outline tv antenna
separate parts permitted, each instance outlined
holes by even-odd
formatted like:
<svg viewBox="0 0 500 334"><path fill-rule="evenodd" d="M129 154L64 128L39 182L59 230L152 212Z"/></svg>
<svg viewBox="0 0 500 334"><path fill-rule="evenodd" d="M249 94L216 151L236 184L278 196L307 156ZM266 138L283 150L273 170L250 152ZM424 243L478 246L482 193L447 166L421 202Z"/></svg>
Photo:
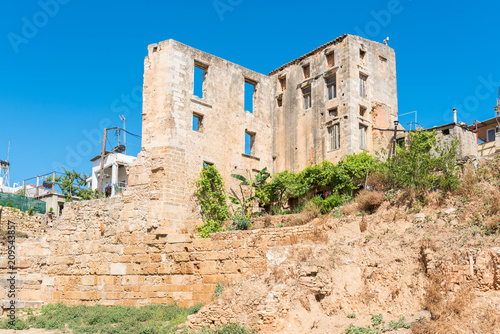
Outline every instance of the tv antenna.
<svg viewBox="0 0 500 334"><path fill-rule="evenodd" d="M120 118L123 122L123 139L125 150L124 149L124 154L126 154L126 119L124 115L119 115ZM118 131L119 133L119 130Z"/></svg>
<svg viewBox="0 0 500 334"><path fill-rule="evenodd" d="M412 111L410 112L398 115L398 119L401 115L402 116L408 115L413 113L415 114L415 118L414 122L411 122L406 125L410 125L410 130L409 128L410 132L412 130L411 127L413 125L415 125L415 129L416 129L418 124L421 127L417 122L417 113L419 112L415 111Z"/></svg>
<svg viewBox="0 0 500 334"><path fill-rule="evenodd" d="M8 146L8 150L7 159L5 160L0 160L0 186L3 187L9 187L10 183L9 177L10 171L10 164L9 160L10 154L10 142L9 140Z"/></svg>

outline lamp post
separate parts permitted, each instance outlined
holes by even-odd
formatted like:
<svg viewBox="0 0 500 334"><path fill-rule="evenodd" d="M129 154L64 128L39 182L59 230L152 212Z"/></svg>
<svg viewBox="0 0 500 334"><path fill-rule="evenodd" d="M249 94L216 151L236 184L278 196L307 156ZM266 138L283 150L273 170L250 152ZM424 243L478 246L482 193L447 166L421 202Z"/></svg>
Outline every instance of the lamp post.
<svg viewBox="0 0 500 334"><path fill-rule="evenodd" d="M396 120L394 122L395 129L394 130L393 147L393 156L395 156L396 152L396 143L397 129L399 122L400 121Z"/></svg>

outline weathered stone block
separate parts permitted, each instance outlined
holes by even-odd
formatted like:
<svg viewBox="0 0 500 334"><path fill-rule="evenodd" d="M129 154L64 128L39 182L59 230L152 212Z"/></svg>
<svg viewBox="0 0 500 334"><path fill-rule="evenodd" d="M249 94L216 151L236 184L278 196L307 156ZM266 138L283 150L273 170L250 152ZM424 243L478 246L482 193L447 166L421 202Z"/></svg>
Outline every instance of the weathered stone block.
<svg viewBox="0 0 500 334"><path fill-rule="evenodd" d="M126 275L127 273L127 264L121 263L112 263L110 266L110 271L111 275Z"/></svg>

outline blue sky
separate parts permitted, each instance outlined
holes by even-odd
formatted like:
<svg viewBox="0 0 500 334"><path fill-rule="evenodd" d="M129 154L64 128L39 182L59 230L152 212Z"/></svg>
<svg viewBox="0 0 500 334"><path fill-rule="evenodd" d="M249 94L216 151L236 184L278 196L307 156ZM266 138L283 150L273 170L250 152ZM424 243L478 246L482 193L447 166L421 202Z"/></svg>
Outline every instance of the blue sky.
<svg viewBox="0 0 500 334"><path fill-rule="evenodd" d="M90 159L100 153L102 127L121 126L119 114L126 114L128 131L141 134L141 90L144 58L147 53L147 45L171 38L262 73L266 73L345 33L355 34L381 42L389 35L389 45L396 50L398 85L399 113L418 110L418 122L426 127L452 122L452 107L459 107L459 121L493 118L500 79L500 33L498 17L500 6L499 1L478 1L462 6L460 2L415 0L329 1L272 1L248 0L164 1L150 0L137 1L53 0L3 2L0 18L0 158L7 158L7 141L11 140L11 183L65 167L89 174L91 167ZM135 154L140 150L140 141L129 136L128 152ZM414 119L410 116L401 117L401 123L406 124ZM116 144L116 137L112 136L110 145Z"/></svg>

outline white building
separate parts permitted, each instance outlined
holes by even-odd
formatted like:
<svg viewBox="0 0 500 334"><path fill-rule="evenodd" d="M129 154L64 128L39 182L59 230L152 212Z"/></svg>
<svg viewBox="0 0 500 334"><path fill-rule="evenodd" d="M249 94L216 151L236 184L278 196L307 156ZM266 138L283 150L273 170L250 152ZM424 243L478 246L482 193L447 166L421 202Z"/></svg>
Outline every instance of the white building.
<svg viewBox="0 0 500 334"><path fill-rule="evenodd" d="M115 196L117 193L122 192L127 187L128 181L128 177L126 171L126 167L132 164L136 157L131 156L119 153L112 153L106 152L104 160L103 169L102 189L102 193L105 194L107 188L111 186L111 197ZM99 155L90 160L93 164L92 169L92 174L87 180L88 187L94 190L98 189L100 169L101 159L101 155Z"/></svg>

